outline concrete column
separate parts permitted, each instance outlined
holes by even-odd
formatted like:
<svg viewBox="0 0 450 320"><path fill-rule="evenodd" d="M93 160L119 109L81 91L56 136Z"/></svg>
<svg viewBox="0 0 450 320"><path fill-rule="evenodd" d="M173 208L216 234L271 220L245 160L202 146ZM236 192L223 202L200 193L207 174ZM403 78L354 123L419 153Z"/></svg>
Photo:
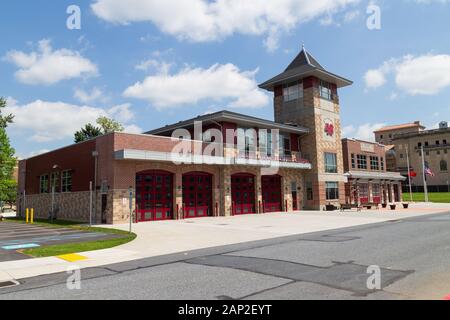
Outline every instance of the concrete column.
<svg viewBox="0 0 450 320"><path fill-rule="evenodd" d="M231 179L230 170L228 167L224 167L222 171L221 172L221 180L223 184L222 199L221 212L221 216L231 216L232 214L232 205L231 184Z"/></svg>
<svg viewBox="0 0 450 320"><path fill-rule="evenodd" d="M174 181L174 196L175 194L174 201L174 219L181 219L183 215L183 205L182 184L182 176L181 171L177 170ZM177 209L178 207L178 211L177 213Z"/></svg>
<svg viewBox="0 0 450 320"><path fill-rule="evenodd" d="M256 192L255 191L256 199L256 212L260 214L261 214L264 212L263 208L263 204L262 185L262 178L261 169L257 171L255 184Z"/></svg>
<svg viewBox="0 0 450 320"><path fill-rule="evenodd" d="M373 183L370 181L369 180L368 187L368 193L369 203L373 203L373 186L372 188Z"/></svg>

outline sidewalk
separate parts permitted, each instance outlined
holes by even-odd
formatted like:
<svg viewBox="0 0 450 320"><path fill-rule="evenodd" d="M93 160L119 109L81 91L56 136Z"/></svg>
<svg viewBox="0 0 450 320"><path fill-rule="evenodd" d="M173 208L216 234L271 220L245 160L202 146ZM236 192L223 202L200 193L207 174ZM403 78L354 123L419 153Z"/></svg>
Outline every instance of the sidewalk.
<svg viewBox="0 0 450 320"><path fill-rule="evenodd" d="M133 224L133 231L139 236L135 241L116 248L81 253L87 259L74 263L81 268L87 268L176 253L253 241L271 239L281 237L369 224L433 214L450 212L450 204L414 204L408 210L400 209L395 211L385 210L376 210L357 212L317 212L279 213L230 217L204 218L176 221L164 221ZM15 280L53 273L66 272L68 268L74 264L56 257L14 261L0 263L0 281ZM105 227L128 230L129 224Z"/></svg>

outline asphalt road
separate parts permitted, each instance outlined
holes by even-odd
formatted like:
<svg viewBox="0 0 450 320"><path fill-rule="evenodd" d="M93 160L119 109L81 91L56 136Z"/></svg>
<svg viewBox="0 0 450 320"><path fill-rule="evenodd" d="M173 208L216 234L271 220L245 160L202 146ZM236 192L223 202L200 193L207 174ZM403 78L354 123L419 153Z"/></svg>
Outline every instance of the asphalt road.
<svg viewBox="0 0 450 320"><path fill-rule="evenodd" d="M450 294L450 213L431 216L427 216L363 226L208 249L82 270L81 290L68 290L66 283L69 274L64 273L22 280L19 286L0 289L0 299L118 299L122 300L133 299L286 299L440 299ZM367 289L368 266L379 266L381 273L381 290Z"/></svg>

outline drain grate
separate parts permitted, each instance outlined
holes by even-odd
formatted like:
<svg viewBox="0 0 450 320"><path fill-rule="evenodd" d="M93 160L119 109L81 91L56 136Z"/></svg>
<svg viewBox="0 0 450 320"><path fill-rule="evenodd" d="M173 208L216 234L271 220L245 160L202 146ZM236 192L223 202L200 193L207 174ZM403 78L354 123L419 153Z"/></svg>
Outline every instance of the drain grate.
<svg viewBox="0 0 450 320"><path fill-rule="evenodd" d="M6 288L15 286L19 285L19 283L15 281L7 281L3 282L0 282L0 288Z"/></svg>

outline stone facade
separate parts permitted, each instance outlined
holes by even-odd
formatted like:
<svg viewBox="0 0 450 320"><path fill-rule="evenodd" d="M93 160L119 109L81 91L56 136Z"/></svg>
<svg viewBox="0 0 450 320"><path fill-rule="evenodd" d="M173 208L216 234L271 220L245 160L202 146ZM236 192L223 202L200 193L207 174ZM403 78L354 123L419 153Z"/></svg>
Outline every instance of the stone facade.
<svg viewBox="0 0 450 320"><path fill-rule="evenodd" d="M73 193L56 193L54 196L54 207L57 211L57 218L65 220L86 222L89 221L90 211L90 192L75 192ZM35 218L45 219L49 218L52 207L52 194L36 194L34 195L28 195L24 198L22 194L18 199L19 211L22 215L25 208L34 209Z"/></svg>

